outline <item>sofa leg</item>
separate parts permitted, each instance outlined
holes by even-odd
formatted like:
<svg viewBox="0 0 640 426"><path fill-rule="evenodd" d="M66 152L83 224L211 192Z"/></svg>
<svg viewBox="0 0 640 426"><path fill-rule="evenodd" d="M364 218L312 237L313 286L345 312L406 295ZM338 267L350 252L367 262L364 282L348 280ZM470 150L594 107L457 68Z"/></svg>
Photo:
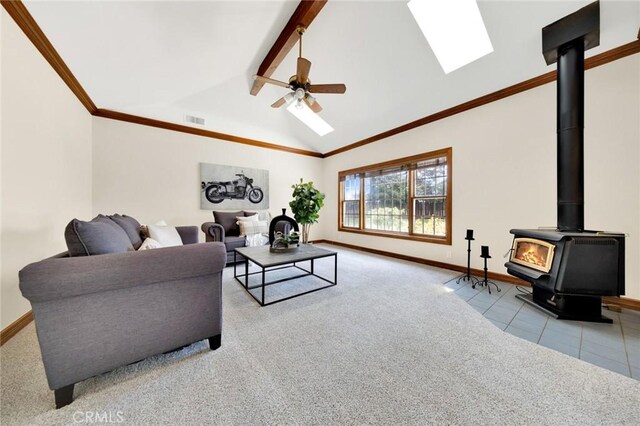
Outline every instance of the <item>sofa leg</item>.
<svg viewBox="0 0 640 426"><path fill-rule="evenodd" d="M218 335L208 338L209 344L211 350L215 350L221 347L221 334L218 334Z"/></svg>
<svg viewBox="0 0 640 426"><path fill-rule="evenodd" d="M59 389L54 390L56 409L61 408L73 402L73 398L74 384L70 384L72 385L65 386Z"/></svg>

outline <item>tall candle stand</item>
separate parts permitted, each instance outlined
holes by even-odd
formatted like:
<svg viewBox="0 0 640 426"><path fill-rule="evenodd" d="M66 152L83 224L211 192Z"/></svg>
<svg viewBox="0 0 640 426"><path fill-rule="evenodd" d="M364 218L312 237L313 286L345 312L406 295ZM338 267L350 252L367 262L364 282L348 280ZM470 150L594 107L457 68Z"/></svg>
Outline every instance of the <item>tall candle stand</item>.
<svg viewBox="0 0 640 426"><path fill-rule="evenodd" d="M470 263L471 245L471 241L475 240L473 236L473 230L469 229L468 228L465 239L468 241L467 260L467 271L456 279L456 283L460 283L462 281L469 281L473 283L474 289L479 280L475 277L471 275Z"/></svg>
<svg viewBox="0 0 640 426"><path fill-rule="evenodd" d="M481 246L481 253L480 257L484 259L484 279L473 284L471 287L475 289L476 284L480 286L486 286L490 295L491 293L491 285L495 286L497 291L500 292L501 290L495 282L488 280L487 275L487 259L493 258L489 254L489 246Z"/></svg>

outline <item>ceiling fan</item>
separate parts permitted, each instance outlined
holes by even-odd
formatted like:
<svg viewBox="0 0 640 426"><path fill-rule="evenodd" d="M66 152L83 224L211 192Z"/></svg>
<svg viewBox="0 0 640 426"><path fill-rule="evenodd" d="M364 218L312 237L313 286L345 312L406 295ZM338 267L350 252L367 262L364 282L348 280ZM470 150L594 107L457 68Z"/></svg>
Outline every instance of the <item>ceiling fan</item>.
<svg viewBox="0 0 640 426"><path fill-rule="evenodd" d="M338 94L344 94L347 87L343 84L312 84L308 77L311 65L311 62L307 59L302 57L302 36L305 30L304 26L298 26L297 30L299 37L299 56L297 59L297 67L296 74L291 77L288 83L281 81L257 75L255 77L256 80L275 85L291 89L292 91L273 103L270 107L278 108L286 104L289 105L293 102L297 102L302 108L301 102L303 102L315 113L321 112L322 108L311 93Z"/></svg>

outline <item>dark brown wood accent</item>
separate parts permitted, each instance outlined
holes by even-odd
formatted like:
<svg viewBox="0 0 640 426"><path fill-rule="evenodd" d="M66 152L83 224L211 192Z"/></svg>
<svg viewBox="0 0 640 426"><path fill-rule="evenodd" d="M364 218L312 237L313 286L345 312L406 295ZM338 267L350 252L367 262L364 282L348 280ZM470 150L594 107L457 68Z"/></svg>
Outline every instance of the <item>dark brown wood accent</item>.
<svg viewBox="0 0 640 426"><path fill-rule="evenodd" d="M421 264L461 272L466 272L466 266L457 265L428 259L411 256L355 245L329 240L320 240L316 243L323 243L365 252ZM518 279L512 276L491 272L487 273L488 278L501 281L524 286L530 286L527 282ZM483 270L471 268L471 274L479 276L484 274Z"/></svg>
<svg viewBox="0 0 640 426"><path fill-rule="evenodd" d="M304 155L313 157L322 158L322 154L318 152L305 150L246 138L236 136L188 126L138 116L104 109L97 109L93 116L122 121L184 133L228 141L241 144L287 152L294 154Z"/></svg>
<svg viewBox="0 0 640 426"><path fill-rule="evenodd" d="M0 332L0 346L6 343L10 339L14 336L26 326L33 320L33 314L31 310L5 328Z"/></svg>
<svg viewBox="0 0 640 426"><path fill-rule="evenodd" d="M603 302L609 305L613 305L632 310L640 311L640 300L626 297L603 297Z"/></svg>
<svg viewBox="0 0 640 426"><path fill-rule="evenodd" d="M436 267L462 272L466 272L466 266L457 265L421 258L380 250L329 240L321 239L312 242L319 244L323 243L379 255ZM615 305L628 309L640 311L640 300L626 297L603 297L603 302L608 304ZM490 279L525 287L531 287L529 283L510 275L493 272L488 271L487 276ZM484 272L483 270L472 268L471 271L472 275L483 276Z"/></svg>
<svg viewBox="0 0 640 426"><path fill-rule="evenodd" d="M342 171L338 172L338 231L355 233L374 236L385 237L409 240L431 243L451 245L452 221L452 149L451 147L420 154ZM414 199L412 190L413 188L413 172L409 176L409 233L365 229L364 210L364 174L370 171L374 171L396 166L416 163L423 160L446 156L448 165L447 182L447 228L445 237L439 237L416 234L412 234L413 215L412 217ZM361 178L360 191L360 228L346 227L342 225L343 188L342 181L343 177L355 174L360 174Z"/></svg>
<svg viewBox="0 0 640 426"><path fill-rule="evenodd" d="M585 59L585 70L597 67L614 61L640 52L640 40L636 40L626 44Z"/></svg>
<svg viewBox="0 0 640 426"><path fill-rule="evenodd" d="M470 110L543 85L552 82L556 80L556 72L555 70L522 82L441 111L406 124L364 139L346 146L328 152L324 154L325 158L345 152L398 134L466 111ZM590 69L640 52L640 40L634 41L586 59L585 60L585 69Z"/></svg>
<svg viewBox="0 0 640 426"><path fill-rule="evenodd" d="M439 244L451 245L447 238L443 237L423 236L419 234L411 234L398 232L373 230L361 229L345 227L341 227L337 230L341 232L355 233L357 234L381 237L407 240Z"/></svg>
<svg viewBox="0 0 640 426"><path fill-rule="evenodd" d="M91 115L97 110L96 106L62 59L41 29L28 11L24 4L19 0L1 0L2 5L12 18L56 72L84 106Z"/></svg>
<svg viewBox="0 0 640 426"><path fill-rule="evenodd" d="M278 37L259 67L256 74L260 76L270 77L298 41L298 35L297 28L300 24L307 29L328 0L302 0ZM257 95L263 86L265 82L255 80L250 92L251 95Z"/></svg>

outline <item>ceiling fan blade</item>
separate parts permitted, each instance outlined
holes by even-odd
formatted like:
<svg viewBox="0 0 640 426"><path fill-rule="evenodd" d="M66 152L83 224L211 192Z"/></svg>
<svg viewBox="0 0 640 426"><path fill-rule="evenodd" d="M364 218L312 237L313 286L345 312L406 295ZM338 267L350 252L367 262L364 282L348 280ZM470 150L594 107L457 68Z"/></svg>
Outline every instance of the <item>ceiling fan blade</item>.
<svg viewBox="0 0 640 426"><path fill-rule="evenodd" d="M311 103L308 98L306 98L304 100L305 102L310 108L314 113L318 113L323 110L322 109L322 108L317 101L313 101L315 102Z"/></svg>
<svg viewBox="0 0 640 426"><path fill-rule="evenodd" d="M299 57L297 60L297 68L296 79L302 86L308 82L308 78L311 65L311 62L305 58Z"/></svg>
<svg viewBox="0 0 640 426"><path fill-rule="evenodd" d="M310 85L309 90L310 93L342 94L346 92L346 86L343 84L320 84L316 85Z"/></svg>
<svg viewBox="0 0 640 426"><path fill-rule="evenodd" d="M270 106L273 108L278 108L285 104L286 102L286 101L285 97L283 97L279 99Z"/></svg>
<svg viewBox="0 0 640 426"><path fill-rule="evenodd" d="M255 80L263 82L263 83L267 83L287 88L292 88L292 86L288 83L257 75L253 77Z"/></svg>

